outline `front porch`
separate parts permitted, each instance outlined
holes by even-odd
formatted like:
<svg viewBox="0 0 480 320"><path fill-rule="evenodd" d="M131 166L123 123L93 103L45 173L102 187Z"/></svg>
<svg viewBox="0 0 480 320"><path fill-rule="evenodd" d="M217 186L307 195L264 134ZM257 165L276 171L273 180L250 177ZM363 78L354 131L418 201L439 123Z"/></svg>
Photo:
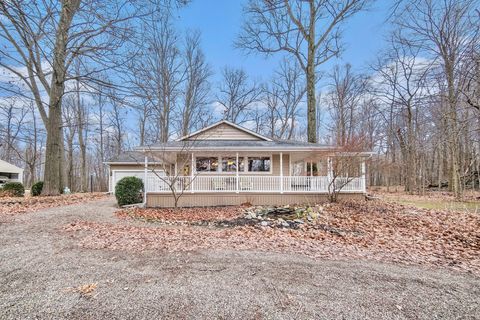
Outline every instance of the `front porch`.
<svg viewBox="0 0 480 320"><path fill-rule="evenodd" d="M178 192L194 193L198 192L205 193L281 193L327 193L339 188L344 193L365 193L365 177L337 177L334 181L332 177L324 176L238 176L213 175L179 176L165 176L149 175L147 178L146 189L147 193L171 193L173 188Z"/></svg>
<svg viewBox="0 0 480 320"><path fill-rule="evenodd" d="M196 193L221 195L230 194L327 194L338 191L342 193L366 193L365 166L365 157L356 155L348 158L356 161L349 161L349 165L339 166L339 159L348 159L337 154L321 152L311 153L299 152L278 153L252 152L205 152L175 153L171 152L161 157L161 168L145 163L146 172L144 177L146 194L196 194ZM155 158L155 153L150 153L148 158Z"/></svg>

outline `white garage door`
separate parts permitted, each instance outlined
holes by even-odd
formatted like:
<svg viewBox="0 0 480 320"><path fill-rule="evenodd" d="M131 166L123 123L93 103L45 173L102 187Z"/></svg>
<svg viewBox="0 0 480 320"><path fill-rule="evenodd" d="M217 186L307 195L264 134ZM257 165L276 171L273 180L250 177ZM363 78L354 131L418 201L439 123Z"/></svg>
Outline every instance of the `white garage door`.
<svg viewBox="0 0 480 320"><path fill-rule="evenodd" d="M116 184L123 178L132 176L140 178L143 182L144 178L144 171L142 170L115 170L112 172L111 183L111 187L110 191L113 192L115 189ZM155 170L155 173L151 172L148 172L148 177L157 177L157 175L164 176L165 172L162 170Z"/></svg>

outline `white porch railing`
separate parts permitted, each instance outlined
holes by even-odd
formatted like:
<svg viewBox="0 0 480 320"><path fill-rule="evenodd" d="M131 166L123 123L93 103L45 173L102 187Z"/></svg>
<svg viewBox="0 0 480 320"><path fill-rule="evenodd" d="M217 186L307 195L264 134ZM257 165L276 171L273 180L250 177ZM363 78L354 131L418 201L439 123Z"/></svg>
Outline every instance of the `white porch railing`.
<svg viewBox="0 0 480 320"><path fill-rule="evenodd" d="M161 178L156 176L149 176L147 179L146 188L147 192L152 192L167 193L171 192L170 186L173 186L177 191L219 193L225 192L246 193L250 192L255 193L264 192L293 193L297 192L328 193L330 182L329 178L325 176L252 176L238 176L238 181L236 176L213 176L199 175L194 177L188 176L183 176L171 177L165 176ZM335 181L334 185L343 193L365 192L365 178L361 177L354 178L338 177Z"/></svg>

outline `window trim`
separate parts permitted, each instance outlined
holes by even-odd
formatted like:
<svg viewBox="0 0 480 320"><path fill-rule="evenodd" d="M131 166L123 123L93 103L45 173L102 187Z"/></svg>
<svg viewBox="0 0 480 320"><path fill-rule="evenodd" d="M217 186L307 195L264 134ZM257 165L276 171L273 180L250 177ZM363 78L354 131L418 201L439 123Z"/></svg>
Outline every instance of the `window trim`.
<svg viewBox="0 0 480 320"><path fill-rule="evenodd" d="M195 173L198 174L216 174L221 172L220 170L221 164L219 163L220 157L216 156L195 156ZM199 158L217 158L217 170L215 171L198 171L197 168L197 162Z"/></svg>
<svg viewBox="0 0 480 320"><path fill-rule="evenodd" d="M246 156L247 160L245 166L245 173L248 174L252 174L256 175L261 174L272 174L273 170L273 154L269 154L271 155L267 155L263 156L264 155L256 156ZM270 170L268 171L248 171L248 159L251 158L258 158L261 157L268 157L270 160Z"/></svg>
<svg viewBox="0 0 480 320"><path fill-rule="evenodd" d="M236 158L235 154L234 156L228 156L222 157L224 156L219 156L220 163L219 168L220 169L218 173L232 175L232 174L236 174L237 171L223 171L223 159L226 159L231 158L236 159ZM239 156L238 158L240 163L242 158L243 158L244 166L244 170L238 170L239 174L244 172L246 164L245 161L246 156Z"/></svg>

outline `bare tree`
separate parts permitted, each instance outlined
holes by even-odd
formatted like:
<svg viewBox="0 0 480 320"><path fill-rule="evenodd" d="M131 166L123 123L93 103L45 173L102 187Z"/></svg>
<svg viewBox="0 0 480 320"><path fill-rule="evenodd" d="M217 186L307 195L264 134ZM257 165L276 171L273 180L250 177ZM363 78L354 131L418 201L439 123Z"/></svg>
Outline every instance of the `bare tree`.
<svg viewBox="0 0 480 320"><path fill-rule="evenodd" d="M170 192L174 202L174 207L177 208L181 197L193 187L193 184L198 175L195 169L191 167L191 154L190 150L196 141L185 141L181 149L175 156L175 158L173 165L167 151L165 150L157 150L153 151L149 149L145 149L145 155L154 162L149 165L149 172L152 172L156 181L156 187ZM147 192L149 185L148 177L144 187ZM186 168L191 171L189 176L185 176L185 172Z"/></svg>
<svg viewBox="0 0 480 320"><path fill-rule="evenodd" d="M109 123L110 128L112 128L113 134L112 141L113 139L113 155L118 155L124 150L125 136L125 112L124 107L118 99L110 98L112 105L111 109L108 115Z"/></svg>
<svg viewBox="0 0 480 320"><path fill-rule="evenodd" d="M211 120L212 116L210 110L206 107L209 102L210 86L209 78L213 75L210 67L207 63L203 52L200 46L200 32L194 32L186 36L185 47L183 54L183 61L185 72L185 79L184 88L182 94L182 102L179 107L180 135L185 136L194 130L202 127Z"/></svg>
<svg viewBox="0 0 480 320"><path fill-rule="evenodd" d="M281 63L279 69L274 74L270 83L266 85L264 99L267 110L266 115L266 121L268 128L268 135L277 139L292 139L296 127L300 112L299 105L303 100L306 90L304 78L298 63L291 63L284 59Z"/></svg>
<svg viewBox="0 0 480 320"><path fill-rule="evenodd" d="M36 109L33 103L30 103L28 107L30 115L29 127L28 131L24 129L26 146L25 146L23 159L26 165L27 171L26 170L25 181L27 187L31 187L37 180L41 165L42 153L44 138L43 140L44 135L39 127L37 118ZM20 151L19 154L23 154Z"/></svg>
<svg viewBox="0 0 480 320"><path fill-rule="evenodd" d="M77 131L78 143L80 151L80 192L86 192L88 188L88 181L87 158L87 149L86 142L88 135L89 123L89 119L88 110L80 94L80 82L76 81L75 107L75 111Z"/></svg>
<svg viewBox="0 0 480 320"><path fill-rule="evenodd" d="M14 162L17 148L18 140L20 137L21 133L25 128L26 116L28 112L28 108L23 99L16 97L9 98L6 98L3 103L0 104L0 116L6 120L0 126L0 157L8 162Z"/></svg>
<svg viewBox="0 0 480 320"><path fill-rule="evenodd" d="M80 77L94 81L96 75L104 70L125 64L118 52L126 41L135 38L132 34L136 31L134 20L143 18L160 7L159 3L151 6L128 1L61 0L55 1L28 1L14 0L0 2L0 11L3 17L0 21L0 37L5 40L6 45L0 48L0 53L3 58L0 65L10 73L16 81L1 85L6 90L34 100L47 131L45 174L42 195L54 195L61 192L63 181L63 165L62 100L66 83L70 78L69 70L74 60L81 55L97 66ZM16 66L22 66L25 72L18 68Z"/></svg>
<svg viewBox="0 0 480 320"><path fill-rule="evenodd" d="M394 118L390 119L392 122L391 133L396 137L402 154L403 172L405 179L405 190L408 192L413 192L417 185L418 163L418 144L421 139L419 134L418 127L419 118L424 110L423 107L429 94L426 88L427 76L431 66L430 62L420 57L418 49L401 43L403 40L396 35L391 40L389 51L382 54L380 65L376 69L378 74L376 86L376 93L388 99L391 106L390 110Z"/></svg>
<svg viewBox="0 0 480 320"><path fill-rule="evenodd" d="M155 126L156 130L155 137L156 142L167 142L171 134L171 118L177 104L180 93L180 86L183 81L183 74L181 62L181 51L177 45L178 39L178 35L174 29L168 16L163 16L158 19L154 19L145 26L146 32L143 38L144 44L132 65L135 94L142 102L147 103L155 119Z"/></svg>
<svg viewBox="0 0 480 320"><path fill-rule="evenodd" d="M66 165L65 169L66 173L66 186L72 191L76 190L76 185L74 185L75 175L75 145L74 147L75 140L75 136L77 131L76 116L75 104L74 97L70 95L71 96L64 97L63 102L63 114L62 112L64 126L65 126L64 134L66 143Z"/></svg>
<svg viewBox="0 0 480 320"><path fill-rule="evenodd" d="M325 97L325 104L327 105L332 121L330 130L334 132L335 143L340 146L347 145L357 132L357 121L359 116L360 106L360 102L366 92L366 78L354 73L350 64L346 64L344 67L335 66L331 75L330 90Z"/></svg>
<svg viewBox="0 0 480 320"><path fill-rule="evenodd" d="M460 159L460 137L461 133L459 121L460 99L459 74L461 70L461 63L472 44L478 41L478 16L474 13L476 1L468 0L446 0L442 1L422 0L413 2L407 2L398 12L395 22L405 33L405 41L410 45L421 49L424 53L428 54L439 63L442 76L446 84L446 100L448 104L448 109L445 114L447 121L449 135L446 137L450 156L450 187L457 198L462 198L462 188L460 179L462 174Z"/></svg>
<svg viewBox="0 0 480 320"><path fill-rule="evenodd" d="M249 120L249 115L250 109L254 103L258 101L262 91L261 87L254 82L250 82L245 71L241 69L234 69L227 67L225 67L222 72L223 80L218 89L218 93L215 100L224 108L223 118L234 123L241 123Z"/></svg>
<svg viewBox="0 0 480 320"><path fill-rule="evenodd" d="M364 148L364 139L357 136L351 139L348 143L341 147L339 149L335 156L329 159L330 160L328 164L330 174L329 178L328 189L327 187L330 202L337 202L340 192L356 178L364 177L365 173L364 157L361 153Z"/></svg>
<svg viewBox="0 0 480 320"><path fill-rule="evenodd" d="M279 52L283 52L296 58L306 76L307 88L307 100L308 142L317 142L317 125L316 114L317 110L316 93L317 71L318 67L333 57L339 55L342 49L340 41L341 37L341 27L344 22L356 13L364 9L370 1L364 0L310 0L306 1L298 0L291 1L283 0L250 0L245 8L246 20L243 26L241 34L237 42L237 46L252 51L263 53L268 55Z"/></svg>

